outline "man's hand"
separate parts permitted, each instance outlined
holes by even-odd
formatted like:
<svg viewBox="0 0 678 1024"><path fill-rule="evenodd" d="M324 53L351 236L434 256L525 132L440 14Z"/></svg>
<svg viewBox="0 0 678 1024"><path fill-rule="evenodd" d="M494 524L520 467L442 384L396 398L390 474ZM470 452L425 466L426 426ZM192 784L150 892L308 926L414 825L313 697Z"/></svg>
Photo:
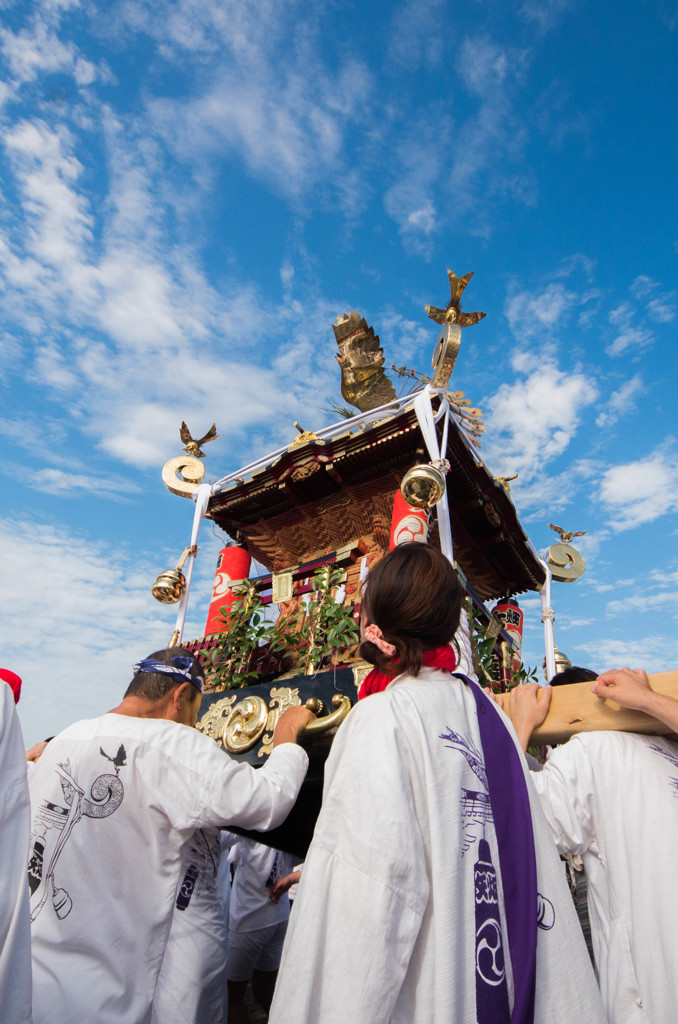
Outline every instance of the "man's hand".
<svg viewBox="0 0 678 1024"><path fill-rule="evenodd" d="M269 898L272 902L277 904L282 896L295 884L300 880L300 870L296 870L277 880L269 890Z"/></svg>
<svg viewBox="0 0 678 1024"><path fill-rule="evenodd" d="M550 685L543 687L535 683L518 684L508 693L508 710L504 699L504 708L510 717L522 747L526 752L532 732L545 721L551 699L552 689Z"/></svg>
<svg viewBox="0 0 678 1024"><path fill-rule="evenodd" d="M274 747L282 743L289 742L296 743L305 726L316 717L309 709L302 705L288 708L279 718L274 732L273 743Z"/></svg>
<svg viewBox="0 0 678 1024"><path fill-rule="evenodd" d="M647 675L643 670L622 669L604 672L591 688L593 693L601 699L609 698L623 707L632 709L645 711L652 700L653 692L650 687Z"/></svg>
<svg viewBox="0 0 678 1024"><path fill-rule="evenodd" d="M32 762L37 762L42 755L47 745L47 741L40 741L26 752L26 760Z"/></svg>

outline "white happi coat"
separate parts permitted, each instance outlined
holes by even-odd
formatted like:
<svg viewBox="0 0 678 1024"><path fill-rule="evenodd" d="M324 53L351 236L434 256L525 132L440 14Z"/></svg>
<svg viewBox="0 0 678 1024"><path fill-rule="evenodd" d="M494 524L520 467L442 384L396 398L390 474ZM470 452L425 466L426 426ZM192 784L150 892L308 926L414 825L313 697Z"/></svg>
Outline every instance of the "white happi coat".
<svg viewBox="0 0 678 1024"><path fill-rule="evenodd" d="M678 877L675 870L678 847L678 742L666 738L611 732L578 735L552 752L543 771L533 777L542 805L560 851L581 855L588 883L588 897L593 947L602 995L611 1024L668 1024L678 1019Z"/></svg>
<svg viewBox="0 0 678 1024"><path fill-rule="evenodd" d="M171 924L185 847L197 829L232 824L265 830L282 821L293 804L308 766L307 754L293 743L278 745L260 770L232 760L210 739L196 731L169 721L111 714L74 724L52 740L29 778L33 822L28 882L31 888L34 1024L142 1024L150 1019L151 1005Z"/></svg>
<svg viewBox="0 0 678 1024"><path fill-rule="evenodd" d="M465 683L437 669L422 669L418 678L398 677L385 691L363 699L339 729L326 764L323 804L295 901L270 1017L271 1024L467 1024L476 1021L476 940L474 868L481 838L488 841L497 878L505 960L509 961L498 849L482 769L481 743L474 697ZM536 797L528 782L534 829L539 905L535 1023L540 1024L601 1024L606 1018L562 867ZM499 951L492 967L502 972ZM508 721L494 704L490 710Z"/></svg>
<svg viewBox="0 0 678 1024"><path fill-rule="evenodd" d="M229 935L256 930L281 923L289 917L290 908L289 893L284 893L276 904L269 899L270 888L276 881L292 872L295 865L296 857L249 839L241 839L230 849L229 860L235 867L229 911Z"/></svg>
<svg viewBox="0 0 678 1024"><path fill-rule="evenodd" d="M31 1024L31 970L30 931L26 871L30 826L30 808L27 783L27 765L21 729L15 708L13 692L4 680L0 680L0 967L0 1023L5 1024Z"/></svg>
<svg viewBox="0 0 678 1024"><path fill-rule="evenodd" d="M226 1009L227 905L223 897L221 869L222 847L220 830L207 828L196 831L190 841L185 845L169 935L153 999L151 1024L226 1024ZM228 850L223 856L228 859Z"/></svg>

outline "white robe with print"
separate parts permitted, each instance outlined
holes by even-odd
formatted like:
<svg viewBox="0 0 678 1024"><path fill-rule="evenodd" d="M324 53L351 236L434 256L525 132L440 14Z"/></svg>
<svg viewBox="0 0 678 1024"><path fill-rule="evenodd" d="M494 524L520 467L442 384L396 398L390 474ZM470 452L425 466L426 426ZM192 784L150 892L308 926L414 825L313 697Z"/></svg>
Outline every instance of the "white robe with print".
<svg viewBox="0 0 678 1024"><path fill-rule="evenodd" d="M338 731L326 764L323 804L303 872L290 924L270 1018L272 1024L471 1024L476 1021L476 938L474 868L481 838L487 839L497 876L504 951L508 948L497 844L482 769L481 743L474 698L467 685L439 670L424 668L416 679L401 675L384 691L361 700ZM563 870L537 800L528 782L534 828L540 907L537 952L536 1024L601 1024L605 1020L599 994ZM503 964L498 954L494 964L499 976ZM490 710L508 721L494 704ZM508 971L510 1002L513 982Z"/></svg>
<svg viewBox="0 0 678 1024"><path fill-rule="evenodd" d="M611 1024L668 1024L678 1019L678 875L675 868L678 849L678 742L666 738L613 732L578 735L552 752L543 770L533 777L542 806L561 853L581 854L587 879L592 941L602 995Z"/></svg>
<svg viewBox="0 0 678 1024"><path fill-rule="evenodd" d="M234 824L266 831L283 820L293 805L308 765L307 754L293 743L278 745L260 770L230 759L209 737L170 721L109 714L71 726L51 741L29 778L32 809L31 859L29 866L32 923L34 1024L145 1024L150 1018L152 1001L171 924L186 847L198 829Z"/></svg>
<svg viewBox="0 0 678 1024"><path fill-rule="evenodd" d="M31 1024L31 970L30 931L26 872L30 827L30 807L27 782L27 765L21 729L15 708L13 692L4 680L0 680L0 995L0 1023L5 1024Z"/></svg>
<svg viewBox="0 0 678 1024"><path fill-rule="evenodd" d="M153 1000L151 1024L226 1024L226 1009L227 905L224 900L220 867L222 848L220 830L207 828L196 831L184 850L170 930Z"/></svg>

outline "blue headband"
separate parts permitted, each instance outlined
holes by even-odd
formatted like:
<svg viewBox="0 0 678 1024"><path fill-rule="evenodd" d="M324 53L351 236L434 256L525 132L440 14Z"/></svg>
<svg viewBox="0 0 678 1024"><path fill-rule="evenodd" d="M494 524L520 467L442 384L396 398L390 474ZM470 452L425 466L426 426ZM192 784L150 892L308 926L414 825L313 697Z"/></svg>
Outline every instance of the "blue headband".
<svg viewBox="0 0 678 1024"><path fill-rule="evenodd" d="M195 663L194 659L180 656L172 658L169 664L152 659L145 659L133 665L134 674L142 672L165 674L173 678L178 683L187 681L202 694L203 692L203 678L190 674L190 669Z"/></svg>

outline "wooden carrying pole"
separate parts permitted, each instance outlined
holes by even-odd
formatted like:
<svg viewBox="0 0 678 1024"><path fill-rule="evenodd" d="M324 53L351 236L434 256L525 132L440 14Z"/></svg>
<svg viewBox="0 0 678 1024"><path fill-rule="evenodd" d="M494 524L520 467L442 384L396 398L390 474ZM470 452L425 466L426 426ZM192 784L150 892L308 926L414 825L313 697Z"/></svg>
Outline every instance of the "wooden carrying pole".
<svg viewBox="0 0 678 1024"><path fill-rule="evenodd" d="M555 744L564 742L577 733L610 730L669 736L673 731L661 722L643 712L622 708L610 699L601 699L591 692L593 681L553 687L550 707L544 723L533 732L529 745ZM678 670L648 675L652 690L678 700Z"/></svg>

